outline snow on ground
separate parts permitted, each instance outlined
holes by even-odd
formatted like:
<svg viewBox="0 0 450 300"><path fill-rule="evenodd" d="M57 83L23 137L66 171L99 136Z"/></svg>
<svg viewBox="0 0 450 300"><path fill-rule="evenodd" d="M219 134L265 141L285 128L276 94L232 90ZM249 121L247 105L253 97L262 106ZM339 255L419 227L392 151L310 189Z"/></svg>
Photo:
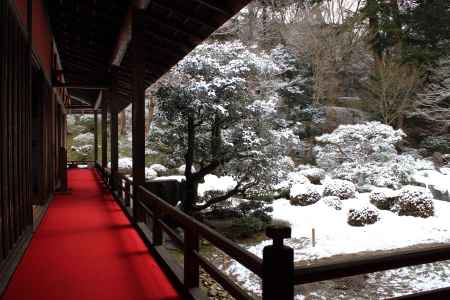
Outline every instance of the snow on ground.
<svg viewBox="0 0 450 300"><path fill-rule="evenodd" d="M424 170L416 172L413 177L415 181L423 183L427 186L433 186L437 189L442 192L450 191L450 168L441 168L439 172L435 170Z"/></svg>
<svg viewBox="0 0 450 300"><path fill-rule="evenodd" d="M435 215L426 219L407 216L399 216L392 212L383 210L379 211L380 219L377 223L361 227L354 227L347 224L347 215L350 208L365 207L372 207L376 209L370 202L367 194L360 194L355 198L342 201L342 210L337 210L328 206L321 200L313 205L305 206L292 206L287 199L281 199L274 201L272 215L274 219L284 220L290 222L292 229L292 238L285 243L294 248L294 261L305 261L329 257L340 254L349 254L366 251L386 250L426 243L433 243L450 242L450 203L434 199ZM255 275L237 262L232 262L225 270L228 274L233 274L240 283L247 289L256 293L260 293L260 285ZM270 239L245 248L251 252L261 257L264 246L271 244ZM311 233L314 227L316 238L316 246L312 248ZM427 285L426 279L418 278L417 283L422 282L422 287ZM392 277L393 272L402 273L402 269L390 271L391 275L382 275ZM436 281L431 287L441 286L443 281Z"/></svg>
<svg viewBox="0 0 450 300"><path fill-rule="evenodd" d="M198 194L201 198L202 197L204 196L206 192L212 191L215 192L221 192L225 193L231 190L236 186L237 182L230 176L225 176L219 177L215 175L211 174L209 174L204 177L204 183L199 184L198 189Z"/></svg>

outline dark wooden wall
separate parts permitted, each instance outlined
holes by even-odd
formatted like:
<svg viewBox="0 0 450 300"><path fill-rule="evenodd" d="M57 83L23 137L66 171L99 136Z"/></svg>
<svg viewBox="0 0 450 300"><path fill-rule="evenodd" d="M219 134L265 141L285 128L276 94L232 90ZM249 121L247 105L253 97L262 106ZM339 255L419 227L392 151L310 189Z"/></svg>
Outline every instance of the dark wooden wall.
<svg viewBox="0 0 450 300"><path fill-rule="evenodd" d="M38 60L33 59L26 27L21 26L15 10L11 5L11 1L0 1L0 272L11 258L24 236L31 234L33 222L33 205L43 205L47 203L58 184L58 164L59 148L64 145L65 117L53 91L43 72Z"/></svg>
<svg viewBox="0 0 450 300"><path fill-rule="evenodd" d="M26 32L19 24L17 18L8 1L1 1L0 8L0 71L0 115L0 136L1 140L0 179L1 198L0 205L0 259L4 260L27 229L32 223L31 188L31 169L31 128L30 119L31 109L30 68L31 59Z"/></svg>

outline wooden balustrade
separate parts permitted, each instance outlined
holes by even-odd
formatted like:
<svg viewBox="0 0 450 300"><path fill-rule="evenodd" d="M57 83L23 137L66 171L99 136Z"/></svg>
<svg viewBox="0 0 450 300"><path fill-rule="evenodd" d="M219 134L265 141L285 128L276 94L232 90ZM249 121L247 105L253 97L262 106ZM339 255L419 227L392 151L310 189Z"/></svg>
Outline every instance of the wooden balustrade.
<svg viewBox="0 0 450 300"><path fill-rule="evenodd" d="M199 280L201 268L206 272L236 299L253 299L255 298L243 289L217 267L201 254L200 247L202 241L206 241L251 271L262 279L263 300L294 300L294 285L310 283L369 273L445 260L450 260L450 245L444 245L425 250L412 251L336 263L311 266L298 266L294 268L294 260L293 249L283 244L283 239L290 238L290 228L283 226L266 228L266 235L273 240L273 244L265 247L262 259L251 253L206 225L193 218L154 194L145 187L140 186L135 189L141 194L139 199L134 198L132 179L126 176L118 175L120 184L116 196L121 203L128 211L131 216L133 211L139 213L143 221L135 222L136 226L144 231L148 241L164 259L174 274L176 274L187 290L192 291L191 295L198 295ZM184 261L182 266L175 264L173 259L162 247L165 241L164 234L170 238L172 243L184 254ZM441 297L445 295L450 295L450 287L401 297L398 299L424 299L420 297ZM111 181L111 172L97 165L107 186ZM174 228L173 224L182 229L183 235L179 234Z"/></svg>

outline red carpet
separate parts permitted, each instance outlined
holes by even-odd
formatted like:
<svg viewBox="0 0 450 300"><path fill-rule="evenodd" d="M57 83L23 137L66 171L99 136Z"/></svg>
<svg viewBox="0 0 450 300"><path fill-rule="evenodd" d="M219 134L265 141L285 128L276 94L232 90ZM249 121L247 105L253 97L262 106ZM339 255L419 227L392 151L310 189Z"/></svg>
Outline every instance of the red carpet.
<svg viewBox="0 0 450 300"><path fill-rule="evenodd" d="M2 299L7 300L80 300L84 299L107 300L141 300L174 300L180 298L147 249L137 233L119 207L114 201L111 194L103 189L99 179L92 169L71 169L69 173L69 187L73 190L71 195L56 196L11 281Z"/></svg>

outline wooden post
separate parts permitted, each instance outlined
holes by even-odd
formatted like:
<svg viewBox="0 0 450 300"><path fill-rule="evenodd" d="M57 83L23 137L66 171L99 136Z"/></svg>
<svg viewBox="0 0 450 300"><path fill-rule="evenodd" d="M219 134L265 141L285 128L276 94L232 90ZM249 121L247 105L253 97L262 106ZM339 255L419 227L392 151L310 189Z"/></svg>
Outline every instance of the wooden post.
<svg viewBox="0 0 450 300"><path fill-rule="evenodd" d="M133 186L134 195L133 212L136 222L143 220L139 213L140 206L135 203L140 199L138 186L145 184L145 86L144 82L145 72L145 52L143 40L144 26L144 11L136 8L133 11L132 34L132 52L133 72L132 81L133 94L132 117L132 148L133 170Z"/></svg>
<svg viewBox="0 0 450 300"><path fill-rule="evenodd" d="M186 289L195 288L199 286L199 262L197 256L193 253L199 251L199 238L196 227L190 228L185 228L184 251L184 282Z"/></svg>
<svg viewBox="0 0 450 300"><path fill-rule="evenodd" d="M117 191L118 187L118 129L118 112L116 108L118 104L114 101L115 95L115 89L111 92L112 100L109 105L111 118L110 124L111 142L111 187L112 191Z"/></svg>
<svg viewBox="0 0 450 300"><path fill-rule="evenodd" d="M102 153L102 168L106 169L108 164L107 159L107 122L108 102L108 97L103 97L102 102Z"/></svg>
<svg viewBox="0 0 450 300"><path fill-rule="evenodd" d="M97 110L95 110L94 115L94 160L96 166L98 159L98 114Z"/></svg>
<svg viewBox="0 0 450 300"><path fill-rule="evenodd" d="M294 300L294 253L292 248L284 245L283 243L283 239L291 237L291 228L286 226L271 226L266 229L266 235L273 240L273 245L266 246L263 250L263 274L262 278L263 300L276 300L280 299L287 300Z"/></svg>

